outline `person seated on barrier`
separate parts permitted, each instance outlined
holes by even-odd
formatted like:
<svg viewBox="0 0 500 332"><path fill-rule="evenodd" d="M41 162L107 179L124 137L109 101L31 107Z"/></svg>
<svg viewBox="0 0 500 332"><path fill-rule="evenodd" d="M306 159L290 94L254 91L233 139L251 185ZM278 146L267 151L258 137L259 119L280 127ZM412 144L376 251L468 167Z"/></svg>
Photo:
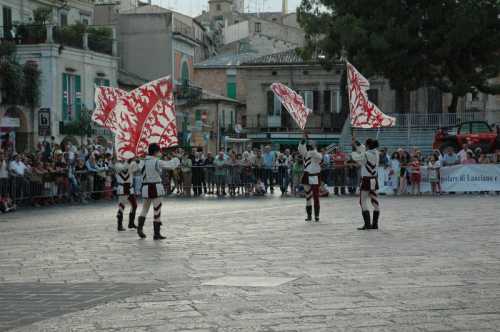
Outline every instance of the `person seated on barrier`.
<svg viewBox="0 0 500 332"><path fill-rule="evenodd" d="M6 196L0 196L0 212L5 213L13 212L16 211L17 207L14 203L10 197L5 195Z"/></svg>

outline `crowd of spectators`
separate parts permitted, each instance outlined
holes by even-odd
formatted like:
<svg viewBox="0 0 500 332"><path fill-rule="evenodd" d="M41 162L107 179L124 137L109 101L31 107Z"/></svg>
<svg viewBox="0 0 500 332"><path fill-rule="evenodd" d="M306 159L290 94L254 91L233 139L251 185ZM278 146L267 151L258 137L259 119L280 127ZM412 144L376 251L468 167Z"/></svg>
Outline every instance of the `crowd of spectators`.
<svg viewBox="0 0 500 332"><path fill-rule="evenodd" d="M380 165L381 175L386 177L381 180L387 183L392 187L394 194L412 194L421 195L421 189L420 189L422 178L421 174L423 169L427 170L430 183L433 195L442 193L440 182L441 178L440 171L442 167L446 167L458 165L485 164L500 163L500 150L493 154L489 154L483 153L479 147L474 150L470 149L469 144L464 144L462 148L457 154L452 147L447 148L443 153L439 150L435 150L428 156L424 157L420 150L416 149L412 152L406 151L401 148L391 154L390 158L385 149L381 149L380 160Z"/></svg>
<svg viewBox="0 0 500 332"><path fill-rule="evenodd" d="M38 206L70 202L86 203L90 200L112 199L114 195L115 179L113 168L114 160L113 144L102 146L90 141L79 147L69 143L57 144L53 138L39 144L35 153L23 154L0 150L0 212L14 211L17 204L30 204ZM220 197L229 196L259 196L279 190L282 196L303 196L301 181L304 163L296 150L285 149L280 152L272 150L269 145L261 149L255 148L238 153L234 151L213 153L205 153L200 149L184 150L180 148L165 152L164 159L178 158L181 162L178 169L164 172L163 176L167 194L187 197L211 195ZM379 180L390 187L394 194L420 194L421 170L426 168L433 194L441 194L440 177L440 168L460 164L477 164L500 163L500 151L492 155L483 154L480 149L471 150L466 143L457 154L451 147L443 154L437 150L425 158L418 149L407 151L401 148L391 154L384 148L380 149ZM322 181L320 191L321 195L355 195L359 181L359 166L351 159L349 154L335 148L327 153L322 149L323 158L321 175ZM141 176L139 172L134 175L134 188L140 194Z"/></svg>

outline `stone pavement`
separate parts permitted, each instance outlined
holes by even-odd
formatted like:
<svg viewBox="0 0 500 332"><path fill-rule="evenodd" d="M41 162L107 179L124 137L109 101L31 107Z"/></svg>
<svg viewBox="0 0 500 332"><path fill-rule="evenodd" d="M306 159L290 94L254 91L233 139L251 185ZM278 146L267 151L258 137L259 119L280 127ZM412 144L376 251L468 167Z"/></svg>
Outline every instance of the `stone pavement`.
<svg viewBox="0 0 500 332"><path fill-rule="evenodd" d="M165 200L163 211L165 242L152 241L151 220L146 221L147 239L139 240L133 231L119 233L115 231L114 206L110 204L30 210L0 217L0 331L294 331L500 331L500 197L451 196L435 198L382 198L383 211L381 230L364 232L354 230L362 222L355 198L329 198L322 201L322 221L317 224L305 224L303 199L281 198L206 200Z"/></svg>

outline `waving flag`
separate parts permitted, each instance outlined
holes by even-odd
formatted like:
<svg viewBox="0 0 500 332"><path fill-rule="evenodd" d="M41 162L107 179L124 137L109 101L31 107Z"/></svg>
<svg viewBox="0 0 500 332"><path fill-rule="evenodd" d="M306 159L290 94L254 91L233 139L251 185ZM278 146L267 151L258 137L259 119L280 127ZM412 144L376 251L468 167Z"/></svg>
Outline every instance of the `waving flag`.
<svg viewBox="0 0 500 332"><path fill-rule="evenodd" d="M98 124L114 132L115 132L117 127L116 120L116 115L115 110L121 98L127 95L127 92L117 88L109 87L96 87L95 96L95 100L96 108L92 115L92 120Z"/></svg>
<svg viewBox="0 0 500 332"><path fill-rule="evenodd" d="M178 144L175 109L173 93L173 84L169 76L146 84L128 93L118 89L100 89L96 96L97 108L93 115L94 121L112 130L115 134L115 144L118 158L124 160L136 157L141 157L147 154L148 146L153 143L157 143L164 149Z"/></svg>
<svg viewBox="0 0 500 332"><path fill-rule="evenodd" d="M300 95L291 89L284 85L280 83L274 83L271 85L271 89L290 114L299 127L304 130L307 120L307 118L312 111L305 106L303 99Z"/></svg>
<svg viewBox="0 0 500 332"><path fill-rule="evenodd" d="M351 64L347 63L348 86L349 96L350 110L351 126L357 128L370 128L391 127L396 125L396 118L388 116L381 111L376 105L369 101L367 93L370 87L369 81Z"/></svg>

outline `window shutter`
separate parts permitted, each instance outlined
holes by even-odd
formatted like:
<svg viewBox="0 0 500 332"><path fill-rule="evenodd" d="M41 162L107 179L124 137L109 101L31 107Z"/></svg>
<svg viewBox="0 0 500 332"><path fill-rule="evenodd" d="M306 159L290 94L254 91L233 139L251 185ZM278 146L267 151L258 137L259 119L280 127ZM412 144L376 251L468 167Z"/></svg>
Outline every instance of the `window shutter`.
<svg viewBox="0 0 500 332"><path fill-rule="evenodd" d="M331 101L331 95L332 95L330 90L325 90L323 93L324 109L324 113L328 113L332 112Z"/></svg>
<svg viewBox="0 0 500 332"><path fill-rule="evenodd" d="M110 80L106 79L104 79L103 82L103 86L110 87Z"/></svg>
<svg viewBox="0 0 500 332"><path fill-rule="evenodd" d="M313 92L313 111L316 112L320 112L320 95L319 91L315 90Z"/></svg>
<svg viewBox="0 0 500 332"><path fill-rule="evenodd" d="M82 102L81 87L81 78L78 74L75 77L75 106L74 104L75 114L74 119L78 121L80 120Z"/></svg>
<svg viewBox="0 0 500 332"><path fill-rule="evenodd" d="M272 116L274 113L274 93L271 91L267 91L267 107L268 115Z"/></svg>
<svg viewBox="0 0 500 332"><path fill-rule="evenodd" d="M201 110L196 110L195 113L195 121L201 121Z"/></svg>
<svg viewBox="0 0 500 332"><path fill-rule="evenodd" d="M63 121L67 121L69 120L68 111L68 100L69 96L68 85L68 78L69 80L68 74L63 73L62 80L62 89L63 93L62 96L62 109Z"/></svg>
<svg viewBox="0 0 500 332"><path fill-rule="evenodd" d="M236 99L237 91L236 83L228 82L227 85L227 96L230 98Z"/></svg>

